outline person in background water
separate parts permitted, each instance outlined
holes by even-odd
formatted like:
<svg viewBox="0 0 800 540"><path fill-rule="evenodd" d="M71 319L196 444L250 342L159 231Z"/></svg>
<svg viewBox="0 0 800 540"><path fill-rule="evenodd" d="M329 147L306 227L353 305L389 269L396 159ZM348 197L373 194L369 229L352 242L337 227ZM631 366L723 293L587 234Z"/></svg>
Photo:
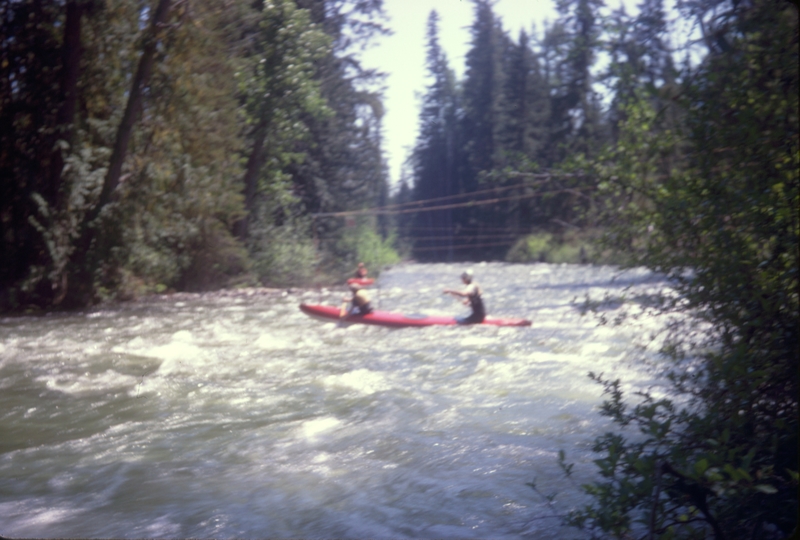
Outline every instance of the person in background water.
<svg viewBox="0 0 800 540"><path fill-rule="evenodd" d="M444 294L450 294L464 298L463 304L470 305L472 312L468 317L456 317L458 324L474 324L483 322L486 316L485 308L481 296L482 291L479 285L473 281L473 273L470 268L462 273L461 278L466 287L460 291L449 289L444 290Z"/></svg>
<svg viewBox="0 0 800 540"><path fill-rule="evenodd" d="M356 278L363 279L367 277L368 271L365 266L363 262L359 262L356 270L354 276Z"/></svg>
<svg viewBox="0 0 800 540"><path fill-rule="evenodd" d="M373 310L370 303L370 298L364 289L359 285L354 283L349 285L352 295L350 298L346 297L343 298L343 304L340 313L340 319L346 315L365 315L372 312ZM346 306L348 301L352 303L351 308L346 311Z"/></svg>

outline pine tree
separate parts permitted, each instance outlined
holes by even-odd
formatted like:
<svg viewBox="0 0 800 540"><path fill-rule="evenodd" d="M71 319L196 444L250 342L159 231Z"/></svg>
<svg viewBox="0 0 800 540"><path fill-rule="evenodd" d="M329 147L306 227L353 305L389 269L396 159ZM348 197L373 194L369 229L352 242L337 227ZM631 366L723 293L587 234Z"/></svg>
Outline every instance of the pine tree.
<svg viewBox="0 0 800 540"><path fill-rule="evenodd" d="M530 173L537 171L541 166L541 156L546 144L546 130L549 113L549 92L537 57L530 45L527 33L521 30L517 44L512 43L506 56L505 63L506 82L504 90L504 122L501 133L505 155L502 169L495 169L494 175L505 186L524 184ZM529 230L535 223L536 209L532 199L525 198L504 203L500 221L507 229L509 234L518 235ZM520 186L518 190L503 192L507 195L526 193L526 188Z"/></svg>
<svg viewBox="0 0 800 540"><path fill-rule="evenodd" d="M644 0L640 5L639 14L633 19L627 15L623 8L614 12L606 25L611 61L604 77L613 97L608 113L609 121L612 130L616 135L616 125L625 120L624 113L627 106L638 99L644 91L658 108L668 104L676 78L676 70L673 63L672 54L667 42L667 28L663 4L663 0Z"/></svg>
<svg viewBox="0 0 800 540"><path fill-rule="evenodd" d="M603 4L601 0L560 0L557 5L560 15L559 20L547 30L543 44L551 95L547 145L544 151L545 161L551 168L587 156L595 156L606 135L601 113L600 98L594 88L594 79L591 71L599 41L598 11ZM590 199L581 195L581 191L590 188L582 177L553 177L547 189L550 193L541 199L539 221L551 227L555 224L577 225L574 221L583 213L584 207L591 204Z"/></svg>
<svg viewBox="0 0 800 540"><path fill-rule="evenodd" d="M306 212L317 213L359 209L378 205L388 189L386 166L380 149L383 109L380 93L376 87L383 77L378 71L363 68L357 52L376 35L386 32L379 20L382 15L382 0L332 2L328 0L299 0L298 4L310 12L312 21L328 35L332 44L330 52L316 64L315 79L319 85L321 94L331 111L326 118L305 118L310 135L309 142L303 146L304 159L291 165L287 171L292 176L295 190ZM345 234L349 234L340 218L320 218L314 220L317 238L326 239L323 266L337 273L338 267L352 265L352 253L337 247Z"/></svg>
<svg viewBox="0 0 800 540"><path fill-rule="evenodd" d="M639 13L633 25L632 38L641 49L642 75L645 83L653 88L671 84L675 82L676 72L672 58L672 52L668 44L666 16L664 6L664 0L643 0L639 6Z"/></svg>
<svg viewBox="0 0 800 540"><path fill-rule="evenodd" d="M506 76L504 72L507 54L511 47L511 41L502 29L500 22L494 15L490 1L476 0L475 5L475 18L471 28L472 42L466 58L466 71L463 89L461 125L463 156L460 175L464 192L472 192L489 187L483 182L490 182L493 177L492 172L505 166L508 154L503 145L508 108L505 102ZM487 227L495 226L491 223L497 220L500 227L504 222L505 207L499 206L482 206L474 208L462 208L455 211L455 220L466 232L455 240L462 248L458 256L467 259L480 259L500 256L500 250L485 246Z"/></svg>
<svg viewBox="0 0 800 540"><path fill-rule="evenodd" d="M457 100L454 75L439 44L438 29L439 17L437 11L430 11L427 24L427 45L426 62L430 83L424 96L420 116L420 130L413 155L414 171L414 199L419 201L441 198L460 193L462 189L458 184ZM419 213L414 220L415 256L422 260L452 260L454 255L452 233L454 225L453 210L442 210Z"/></svg>
<svg viewBox="0 0 800 540"><path fill-rule="evenodd" d="M574 96L568 94L567 90L570 77L568 60L571 43L571 37L566 28L564 21L558 20L546 27L539 46L544 78L550 91L549 98L549 113L546 124L546 131L545 144L539 155L544 167L549 168L560 162L564 155L563 147L572 132L572 121L568 113L570 108L575 106L577 102Z"/></svg>
<svg viewBox="0 0 800 540"><path fill-rule="evenodd" d="M502 148L499 134L504 117L503 112L503 89L504 85L503 58L507 44L507 38L500 29L489 2L484 0L475 0L475 17L471 30L471 47L466 56L466 72L463 87L463 116L462 129L464 134L465 152L468 157L465 172L465 188L469 191L477 189L480 173L490 171L502 162Z"/></svg>
<svg viewBox="0 0 800 540"><path fill-rule="evenodd" d="M522 159L535 161L545 142L544 125L546 121L548 93L541 72L538 60L530 46L528 34L522 29L517 43L511 45L506 62L506 82L504 92L505 107L502 145L507 153L506 160L510 165Z"/></svg>
<svg viewBox="0 0 800 540"><path fill-rule="evenodd" d="M563 60L563 77L560 88L552 103L553 124L562 126L555 143L561 145L560 150L555 152L557 162L572 154L579 153L590 155L596 150L601 136L599 101L593 88L593 77L591 71L599 43L598 10L603 4L603 0L559 0L558 7L563 25L569 37L569 47Z"/></svg>

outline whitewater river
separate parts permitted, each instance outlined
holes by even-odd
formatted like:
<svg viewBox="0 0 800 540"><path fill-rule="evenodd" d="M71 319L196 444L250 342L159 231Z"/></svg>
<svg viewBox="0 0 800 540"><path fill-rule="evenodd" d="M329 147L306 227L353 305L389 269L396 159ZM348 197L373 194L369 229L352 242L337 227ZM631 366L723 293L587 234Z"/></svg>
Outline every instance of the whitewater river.
<svg viewBox="0 0 800 540"><path fill-rule="evenodd" d="M0 535L8 537L225 538L583 538L552 517L586 501L576 486L593 478L591 441L610 426L597 412L602 388L587 377L589 370L623 378L628 389L652 385L653 375L638 358L653 355L639 348L662 322L646 313L633 324L600 326L596 316L580 314L584 297L625 296L636 311L643 296L665 285L647 271L573 265L512 265L493 263L473 266L491 315L532 318L531 328L453 327L394 329L357 325L342 327L308 318L297 309L300 302L340 304L344 290L168 296L74 314L0 319ZM378 308L408 313L463 314L466 308L440 289L460 286L460 266L407 264L384 271L372 293ZM575 465L574 481L566 481L556 464L560 448ZM621 312L620 302L601 303L598 312L611 319ZM541 494L557 494L551 506L526 483L535 480Z"/></svg>

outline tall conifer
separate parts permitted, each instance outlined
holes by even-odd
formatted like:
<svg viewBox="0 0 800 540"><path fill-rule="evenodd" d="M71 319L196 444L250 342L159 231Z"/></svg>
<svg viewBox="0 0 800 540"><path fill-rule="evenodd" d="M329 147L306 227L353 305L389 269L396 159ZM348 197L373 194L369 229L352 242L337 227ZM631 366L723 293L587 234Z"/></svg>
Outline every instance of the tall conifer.
<svg viewBox="0 0 800 540"><path fill-rule="evenodd" d="M466 72L463 84L463 107L461 126L464 141L463 148L465 157L462 166L462 182L466 193L481 189L482 182L490 177L492 171L505 165L506 152L503 146L503 133L506 121L504 60L510 47L510 41L493 12L490 1L474 0L475 17L471 29L471 46L466 57ZM497 252L487 249L485 235L487 226L502 213L502 208L482 206L477 208L461 208L456 213L456 220L471 234L462 236L458 243L463 246L473 244L471 249L464 247L460 253L463 258L480 258L498 256Z"/></svg>
<svg viewBox="0 0 800 540"><path fill-rule="evenodd" d="M419 133L413 155L414 169L414 200L423 200L439 198L460 193L461 189L458 182L458 146L456 118L457 110L457 100L454 75L439 44L438 29L439 17L437 11L430 11L427 23L427 43L426 64L430 81L422 102ZM452 234L454 223L452 210L419 213L415 220L416 256L421 259L453 259Z"/></svg>

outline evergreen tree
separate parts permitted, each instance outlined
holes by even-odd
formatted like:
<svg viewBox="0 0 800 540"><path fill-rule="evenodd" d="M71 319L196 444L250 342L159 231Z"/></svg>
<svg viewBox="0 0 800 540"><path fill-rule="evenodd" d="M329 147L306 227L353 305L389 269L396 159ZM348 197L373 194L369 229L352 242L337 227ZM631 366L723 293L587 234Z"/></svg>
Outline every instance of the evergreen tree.
<svg viewBox="0 0 800 540"><path fill-rule="evenodd" d="M502 145L507 154L506 161L510 166L523 159L536 160L545 142L545 125L548 112L548 94L541 72L538 60L531 48L527 33L521 29L518 44L511 44L506 63L506 82L504 92L504 101L506 108L504 112L505 123L503 131Z"/></svg>
<svg viewBox="0 0 800 540"><path fill-rule="evenodd" d="M656 88L674 83L676 74L671 51L668 42L668 31L663 0L643 0L639 6L639 13L633 25L632 39L640 47L641 77L644 83L652 88Z"/></svg>
<svg viewBox="0 0 800 540"><path fill-rule="evenodd" d="M561 161L564 155L563 147L572 131L572 121L567 111L577 103L573 96L568 96L567 89L567 82L570 77L567 61L571 44L571 37L567 30L563 21L557 20L552 24L545 27L543 36L539 44L540 56L542 63L543 74L549 93L549 113L546 124L546 131L545 144L539 154L543 166L549 168Z"/></svg>
<svg viewBox="0 0 800 540"><path fill-rule="evenodd" d="M627 105L632 101L641 90L639 79L642 72L643 64L641 48L636 44L632 36L633 22L623 6L613 12L606 23L606 31L608 35L608 46L610 54L609 66L600 79L612 95L612 99L608 114L612 136L617 137L617 125L624 120L623 115Z"/></svg>
<svg viewBox="0 0 800 540"><path fill-rule="evenodd" d="M329 53L316 64L315 79L319 82L321 94L333 114L323 118L305 118L310 134L309 144L304 144L305 155L303 160L292 164L288 171L294 180L295 192L301 199L305 212L320 213L356 209L378 205L388 189L385 164L380 150L383 107L380 94L376 88L382 77L377 71L362 68L358 53L375 35L386 32L378 20L382 15L382 0L336 2L329 0L299 0L298 4L310 12L312 22L320 26L331 39L332 47ZM341 219L320 217L313 221L317 237L327 239L328 252L323 253L323 265L331 268L352 265L352 254L336 247L345 232Z"/></svg>
<svg viewBox="0 0 800 540"><path fill-rule="evenodd" d="M593 77L591 71L599 43L598 10L603 4L602 0L559 0L557 6L561 16L559 28L563 28L564 33L563 38L567 39L567 49L558 69L559 75L551 106L551 128L550 155L553 163L557 163L568 157L577 153L592 155L597 148L602 136L601 132L599 100L593 88Z"/></svg>
<svg viewBox="0 0 800 540"><path fill-rule="evenodd" d="M491 3L485 0L474 0L475 18L471 28L471 46L466 57L466 72L463 87L463 114L462 127L466 160L464 174L465 190L472 191L477 189L481 172L486 173L502 163L503 150L500 138L500 132L505 118L503 112L504 85L503 60L507 47L508 39L501 30L492 10Z"/></svg>
<svg viewBox="0 0 800 540"><path fill-rule="evenodd" d="M404 210L395 216L393 222L399 241L398 249L402 255L410 255L412 251L412 247L411 243L413 236L416 232L413 226L416 216L408 211L410 204L414 199L413 188L411 187L413 180L413 175L409 172L409 168L405 164L401 169L398 189L391 198L391 204L398 206ZM414 158L409 157L408 161Z"/></svg>
<svg viewBox="0 0 800 540"><path fill-rule="evenodd" d="M547 29L542 44L542 53L550 94L549 118L547 124L548 139L542 153L542 164L556 169L565 163L596 154L605 137L599 96L594 89L594 79L591 71L600 42L600 29L596 19L603 0L560 0L557 5L560 15L559 20ZM593 203L583 192L593 189L591 183L581 176L556 174L542 188L544 195L536 200L537 211L534 219L539 224L563 232L562 227L580 226L577 222L582 214Z"/></svg>
<svg viewBox="0 0 800 540"><path fill-rule="evenodd" d="M524 184L531 174L540 168L541 156L546 144L546 131L549 112L549 91L545 83L538 59L531 47L526 33L521 30L518 43L512 44L507 54L505 71L506 81L504 92L504 122L501 133L505 156L503 169L495 169L495 175L506 186ZM503 204L504 214L495 218L508 229L512 241L516 235L529 231L532 226L540 225L537 218L542 215L531 198L513 199ZM521 186L518 190L503 192L507 196L526 193L527 189Z"/></svg>
<svg viewBox="0 0 800 540"><path fill-rule="evenodd" d="M613 133L616 133L616 127L619 122L624 121L624 112L629 104L636 101L642 92L646 92L657 108L668 104L675 83L676 73L672 58L672 52L667 45L667 28L662 0L644 0L639 7L640 11L635 19L631 19L626 13L623 7L613 13L606 24L611 61L604 78L613 96L607 116Z"/></svg>
<svg viewBox="0 0 800 540"><path fill-rule="evenodd" d="M439 16L435 10L430 12L427 24L427 45L426 64L431 81L423 98L420 120L420 130L413 156L414 170L414 199L418 201L441 198L461 193L462 188L458 184L458 173L457 104L455 77L439 44L438 31ZM453 210L421 212L414 219L415 256L422 260L453 260L453 233L454 224Z"/></svg>
<svg viewBox="0 0 800 540"><path fill-rule="evenodd" d="M492 178L492 171L506 166L507 152L503 145L507 110L505 90L506 84L504 69L511 42L494 15L490 1L476 0L475 5L475 17L471 30L471 47L466 56L466 71L463 89L461 125L463 156L461 168L461 180L464 192L473 192L489 186L482 184ZM497 249L487 245L487 226L496 221L501 227L505 222L505 208L501 206L483 206L476 208L462 208L455 211L455 219L466 233L456 240L460 246L475 245L470 249L462 248L458 255L462 258L470 259L499 257L502 246Z"/></svg>

